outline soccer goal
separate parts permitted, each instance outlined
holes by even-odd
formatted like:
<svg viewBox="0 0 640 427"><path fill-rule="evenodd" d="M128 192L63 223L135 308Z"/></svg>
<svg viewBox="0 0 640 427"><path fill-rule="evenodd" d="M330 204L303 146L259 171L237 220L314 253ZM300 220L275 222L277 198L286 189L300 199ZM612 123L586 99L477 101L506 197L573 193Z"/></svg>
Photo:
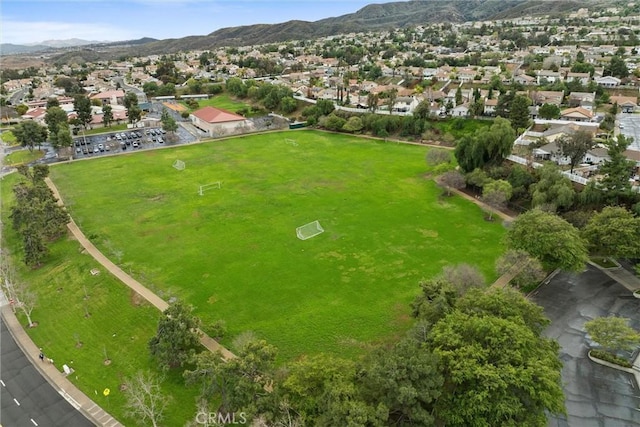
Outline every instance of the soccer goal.
<svg viewBox="0 0 640 427"><path fill-rule="evenodd" d="M186 165L184 161L180 160L175 160L172 166L176 169L181 171L185 169Z"/></svg>
<svg viewBox="0 0 640 427"><path fill-rule="evenodd" d="M318 220L311 222L302 226L296 228L296 233L298 238L302 240L306 240L316 236L324 232L324 230Z"/></svg>
<svg viewBox="0 0 640 427"><path fill-rule="evenodd" d="M199 188L198 195L203 196L205 191L212 189L220 189L221 187L221 181L218 181L213 183L202 185L200 185Z"/></svg>
<svg viewBox="0 0 640 427"><path fill-rule="evenodd" d="M293 139L287 138L285 138L285 143L289 144L293 146L298 146L297 142Z"/></svg>

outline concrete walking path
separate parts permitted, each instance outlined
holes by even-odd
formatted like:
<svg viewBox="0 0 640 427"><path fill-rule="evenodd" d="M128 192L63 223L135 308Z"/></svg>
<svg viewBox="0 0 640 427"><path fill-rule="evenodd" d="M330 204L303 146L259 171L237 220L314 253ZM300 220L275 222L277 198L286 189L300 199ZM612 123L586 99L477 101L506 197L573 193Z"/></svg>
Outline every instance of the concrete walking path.
<svg viewBox="0 0 640 427"><path fill-rule="evenodd" d="M109 259L90 242L71 217L68 227L70 231L87 252L106 269L123 283L161 311L167 310L169 304L139 282L126 273ZM201 331L201 336L200 341L203 346L212 352L220 352L225 360L236 357L233 353L205 334ZM45 180L50 189L52 190L60 205L64 206L62 199L56 187L50 179L46 178Z"/></svg>

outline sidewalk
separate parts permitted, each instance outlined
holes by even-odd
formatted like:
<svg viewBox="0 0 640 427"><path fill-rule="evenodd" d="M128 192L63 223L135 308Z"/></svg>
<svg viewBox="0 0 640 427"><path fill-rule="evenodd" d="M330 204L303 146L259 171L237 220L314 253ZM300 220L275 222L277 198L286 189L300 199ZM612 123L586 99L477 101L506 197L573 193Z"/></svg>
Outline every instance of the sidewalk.
<svg viewBox="0 0 640 427"><path fill-rule="evenodd" d="M123 427L122 425L87 396L83 393L72 383L65 376L53 363L43 363L37 360L40 350L27 334L8 304L0 308L0 314L8 329L18 345L31 361L33 366L40 371L43 376L73 407L81 412L92 422L97 426L110 427Z"/></svg>

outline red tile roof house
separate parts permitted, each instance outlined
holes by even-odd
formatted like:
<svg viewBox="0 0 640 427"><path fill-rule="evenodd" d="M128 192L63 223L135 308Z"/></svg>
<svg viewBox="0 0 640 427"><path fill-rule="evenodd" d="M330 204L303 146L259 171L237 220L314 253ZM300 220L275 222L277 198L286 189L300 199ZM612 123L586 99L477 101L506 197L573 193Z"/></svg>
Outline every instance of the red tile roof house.
<svg viewBox="0 0 640 427"><path fill-rule="evenodd" d="M218 108L208 106L191 113L190 118L194 126L205 132L212 137L245 132L253 129L253 124L243 116Z"/></svg>

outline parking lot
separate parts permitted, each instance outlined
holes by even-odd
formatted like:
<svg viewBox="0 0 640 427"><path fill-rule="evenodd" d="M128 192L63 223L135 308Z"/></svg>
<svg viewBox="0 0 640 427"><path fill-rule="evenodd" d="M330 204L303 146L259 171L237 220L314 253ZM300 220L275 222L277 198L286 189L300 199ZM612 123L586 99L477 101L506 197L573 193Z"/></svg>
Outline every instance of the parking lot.
<svg viewBox="0 0 640 427"><path fill-rule="evenodd" d="M633 141L629 148L630 150L640 151L640 115L638 115L627 113L622 113L617 115L617 120L620 131L620 133L627 137L632 137Z"/></svg>
<svg viewBox="0 0 640 427"><path fill-rule="evenodd" d="M74 158L83 158L94 157L102 155L155 148L170 145L174 145L194 142L197 138L181 127L174 133L168 134L159 127L148 127L142 128L129 129L125 131L106 133L98 135L92 135L88 136L80 134L74 137L73 147Z"/></svg>
<svg viewBox="0 0 640 427"><path fill-rule="evenodd" d="M567 416L551 417L548 426L557 427L623 427L640 425L640 392L633 376L627 373L596 364L588 359L587 354L592 343L583 327L585 322L597 317L614 315L630 319L630 324L635 330L640 329L640 300L636 298L625 288L594 267L589 266L585 272L580 274L560 273L548 283L540 287L530 299L542 306L551 323L544 333L548 337L557 340L560 345L560 357L563 362L562 378Z"/></svg>

